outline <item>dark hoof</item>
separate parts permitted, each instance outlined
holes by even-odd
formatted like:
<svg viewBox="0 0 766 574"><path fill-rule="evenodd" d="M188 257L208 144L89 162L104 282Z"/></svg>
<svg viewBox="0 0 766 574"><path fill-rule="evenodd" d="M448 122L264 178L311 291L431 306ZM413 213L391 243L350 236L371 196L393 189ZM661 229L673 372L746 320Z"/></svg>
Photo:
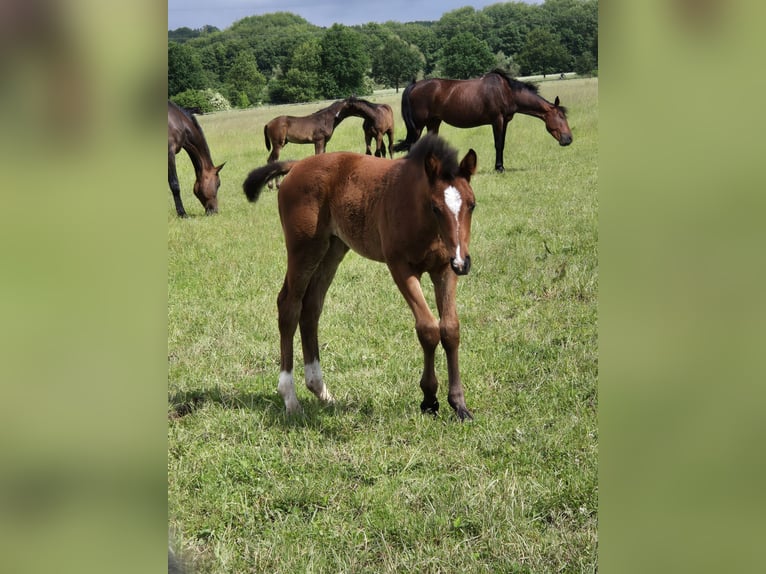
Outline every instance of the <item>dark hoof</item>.
<svg viewBox="0 0 766 574"><path fill-rule="evenodd" d="M424 401L421 403L420 407L423 414L430 414L435 416L438 415L439 405L438 400L429 404Z"/></svg>
<svg viewBox="0 0 766 574"><path fill-rule="evenodd" d="M496 166L495 169L497 173L504 173L504 168L501 164L500 166Z"/></svg>
<svg viewBox="0 0 766 574"><path fill-rule="evenodd" d="M181 218L188 218L188 215L184 212L180 213L178 213L178 217Z"/></svg>
<svg viewBox="0 0 766 574"><path fill-rule="evenodd" d="M456 414L461 423L466 421L466 420L470 421L474 419L470 411L466 408L463 407L456 409Z"/></svg>

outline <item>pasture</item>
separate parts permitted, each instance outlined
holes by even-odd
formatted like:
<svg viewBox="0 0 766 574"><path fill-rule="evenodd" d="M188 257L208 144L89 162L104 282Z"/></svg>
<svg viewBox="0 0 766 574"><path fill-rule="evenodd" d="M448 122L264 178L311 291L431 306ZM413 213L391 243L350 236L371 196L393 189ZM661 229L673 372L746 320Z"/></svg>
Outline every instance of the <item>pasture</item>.
<svg viewBox="0 0 766 574"><path fill-rule="evenodd" d="M199 116L215 163L227 162L220 174L219 214L208 217L191 191L195 173L184 151L177 156L178 177L189 219L178 219L169 189L164 185L168 225L168 512L173 545L201 573L284 572L469 572L593 572L597 571L598 445L597 412L597 342L598 79L573 79L540 83L540 94L551 102L557 94L567 109L574 142L563 149L546 131L542 120L517 114L507 130L504 174L495 173L491 127L459 129L443 124L440 132L462 156L472 147L478 154L478 171L471 181L476 197L471 240L472 271L458 280L457 303L461 326L461 376L474 422L461 424L447 404L445 353L437 348L440 412L438 418L420 413L422 355L411 314L385 266L350 252L341 264L327 297L318 332L325 380L337 403L323 408L302 383L302 355L296 354L296 383L304 415L289 417L276 390L280 366L276 300L285 273L285 251L274 191L265 190L256 204L247 203L241 185L250 170L267 162L262 126L276 115L308 115L331 102L258 108ZM365 151L361 118L349 117L337 127L326 151ZM400 111L400 93L380 93L366 99L393 106L398 141L406 132ZM281 160L312 156L313 145L288 144L281 152ZM430 279L423 277L423 291L434 309Z"/></svg>

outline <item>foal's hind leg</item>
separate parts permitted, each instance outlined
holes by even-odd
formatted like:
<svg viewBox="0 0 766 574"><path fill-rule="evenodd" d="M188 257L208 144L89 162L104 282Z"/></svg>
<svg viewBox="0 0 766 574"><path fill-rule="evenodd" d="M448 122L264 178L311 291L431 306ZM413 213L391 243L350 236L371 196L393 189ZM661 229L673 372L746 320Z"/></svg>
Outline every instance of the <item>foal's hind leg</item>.
<svg viewBox="0 0 766 574"><path fill-rule="evenodd" d="M314 273L304 296L300 320L300 329L304 360L304 369L306 385L317 397L322 402L328 404L335 401L327 389L323 380L319 354L318 337L318 323L323 307L325 296L339 265L349 248L338 237L331 237L329 247L323 259Z"/></svg>

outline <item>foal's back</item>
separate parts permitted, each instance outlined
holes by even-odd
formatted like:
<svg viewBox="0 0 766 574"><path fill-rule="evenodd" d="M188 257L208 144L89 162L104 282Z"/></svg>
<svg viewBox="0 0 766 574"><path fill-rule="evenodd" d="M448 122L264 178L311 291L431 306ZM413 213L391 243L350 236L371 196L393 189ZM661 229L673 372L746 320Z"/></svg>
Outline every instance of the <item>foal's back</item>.
<svg viewBox="0 0 766 574"><path fill-rule="evenodd" d="M333 235L338 237L361 256L384 262L379 229L381 218L385 217L383 200L400 175L405 159L393 160L349 152L332 152L306 158L297 163L281 183L278 198L279 208L284 228L297 242L312 238L324 240Z"/></svg>

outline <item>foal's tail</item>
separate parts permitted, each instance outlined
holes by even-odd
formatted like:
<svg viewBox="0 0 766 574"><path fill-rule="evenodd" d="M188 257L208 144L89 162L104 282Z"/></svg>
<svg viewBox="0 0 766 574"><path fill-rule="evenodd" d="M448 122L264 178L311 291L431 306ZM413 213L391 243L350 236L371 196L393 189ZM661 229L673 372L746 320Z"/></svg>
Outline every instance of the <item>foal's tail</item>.
<svg viewBox="0 0 766 574"><path fill-rule="evenodd" d="M416 83L414 79L405 89L402 94L401 112L406 126L407 132L405 139L398 142L393 146L392 151L397 152L408 151L412 145L417 141L419 137L416 130L410 100L410 94Z"/></svg>
<svg viewBox="0 0 766 574"><path fill-rule="evenodd" d="M264 125L264 132L265 144L267 151L271 151L271 144L270 139L268 133L268 124Z"/></svg>
<svg viewBox="0 0 766 574"><path fill-rule="evenodd" d="M298 161L292 161L276 162L270 163L262 167L252 170L247 177L243 184L243 189L246 196L250 202L255 202L259 197L264 185L271 180L277 177L288 173Z"/></svg>

